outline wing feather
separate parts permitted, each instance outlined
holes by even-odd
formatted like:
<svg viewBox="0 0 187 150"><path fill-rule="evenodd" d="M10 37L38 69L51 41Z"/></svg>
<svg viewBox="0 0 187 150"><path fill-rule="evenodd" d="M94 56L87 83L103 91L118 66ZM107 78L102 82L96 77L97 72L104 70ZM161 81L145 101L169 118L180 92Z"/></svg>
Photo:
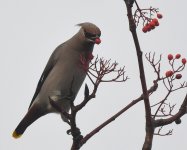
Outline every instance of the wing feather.
<svg viewBox="0 0 187 150"><path fill-rule="evenodd" d="M49 59L49 60L41 76L37 85L37 87L35 91L34 95L29 106L29 109L33 103L35 99L39 93L43 84L45 81L47 77L55 65L58 59L58 51L61 49L59 48L63 45L59 45L61 46L57 47L55 51L54 51Z"/></svg>

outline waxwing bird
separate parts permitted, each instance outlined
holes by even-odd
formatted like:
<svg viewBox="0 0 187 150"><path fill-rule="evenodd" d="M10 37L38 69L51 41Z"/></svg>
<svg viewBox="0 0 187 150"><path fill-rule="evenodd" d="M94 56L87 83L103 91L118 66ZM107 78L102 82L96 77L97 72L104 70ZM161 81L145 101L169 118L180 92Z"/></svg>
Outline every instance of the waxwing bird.
<svg viewBox="0 0 187 150"><path fill-rule="evenodd" d="M12 135L15 138L19 138L23 134L27 127L31 125L35 121L42 116L46 115L46 114L54 112L58 113L56 109L51 105L49 101L49 97L56 102L60 106L63 111L68 112L70 109L70 102L74 100L86 76L86 74L90 60L93 58L92 52L95 44L100 44L101 40L100 41L101 32L99 28L95 25L87 22L85 23L78 24L81 28L74 36L56 48L50 57L48 62L41 76L27 113L18 125L14 131ZM62 120L67 121L66 117L61 114Z"/></svg>

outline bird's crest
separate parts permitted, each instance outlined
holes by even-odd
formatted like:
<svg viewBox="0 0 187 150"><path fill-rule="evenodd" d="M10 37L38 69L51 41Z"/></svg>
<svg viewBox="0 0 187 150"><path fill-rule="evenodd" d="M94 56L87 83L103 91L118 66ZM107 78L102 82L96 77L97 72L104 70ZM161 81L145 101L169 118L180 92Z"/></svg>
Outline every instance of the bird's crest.
<svg viewBox="0 0 187 150"><path fill-rule="evenodd" d="M76 25L82 27L82 28L85 32L97 35L101 36L99 35L101 35L101 31L100 30L95 24L87 22L78 24Z"/></svg>

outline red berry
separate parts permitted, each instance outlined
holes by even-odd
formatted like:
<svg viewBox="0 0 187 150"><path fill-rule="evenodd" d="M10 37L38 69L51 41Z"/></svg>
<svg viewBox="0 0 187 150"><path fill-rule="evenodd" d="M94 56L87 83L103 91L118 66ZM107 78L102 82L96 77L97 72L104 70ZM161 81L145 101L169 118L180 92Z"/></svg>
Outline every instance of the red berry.
<svg viewBox="0 0 187 150"><path fill-rule="evenodd" d="M101 42L100 38L96 38L95 41L96 44L100 44Z"/></svg>
<svg viewBox="0 0 187 150"><path fill-rule="evenodd" d="M154 21L152 21L148 24L150 24L150 26L155 27L155 25L156 25Z"/></svg>
<svg viewBox="0 0 187 150"><path fill-rule="evenodd" d="M173 55L172 54L168 54L168 60L172 60L173 59Z"/></svg>
<svg viewBox="0 0 187 150"><path fill-rule="evenodd" d="M175 58L178 59L182 56L180 54L176 54Z"/></svg>
<svg viewBox="0 0 187 150"><path fill-rule="evenodd" d="M150 28L153 29L155 29L155 26L151 26L150 24Z"/></svg>
<svg viewBox="0 0 187 150"><path fill-rule="evenodd" d="M155 22L151 21L149 24L149 26L151 29L155 29Z"/></svg>
<svg viewBox="0 0 187 150"><path fill-rule="evenodd" d="M186 58L183 58L182 61L182 62L185 66L186 62Z"/></svg>
<svg viewBox="0 0 187 150"><path fill-rule="evenodd" d="M159 22L156 22L155 26L159 26Z"/></svg>
<svg viewBox="0 0 187 150"><path fill-rule="evenodd" d="M158 23L158 19L156 18L152 19L153 22Z"/></svg>
<svg viewBox="0 0 187 150"><path fill-rule="evenodd" d="M145 25L142 29L142 30L145 34L148 30L146 26Z"/></svg>
<svg viewBox="0 0 187 150"><path fill-rule="evenodd" d="M144 26L148 29L146 30L149 31L151 30L151 28L150 24L146 24L146 26Z"/></svg>
<svg viewBox="0 0 187 150"><path fill-rule="evenodd" d="M165 73L166 77L169 77L173 75L173 71L170 70Z"/></svg>
<svg viewBox="0 0 187 150"><path fill-rule="evenodd" d="M157 18L155 18L151 21L154 22L155 26L159 26L159 23Z"/></svg>
<svg viewBox="0 0 187 150"><path fill-rule="evenodd" d="M182 75L180 74L176 74L176 79L181 79L182 77Z"/></svg>
<svg viewBox="0 0 187 150"><path fill-rule="evenodd" d="M161 19L163 17L161 13L160 15L158 12L157 17L157 18Z"/></svg>

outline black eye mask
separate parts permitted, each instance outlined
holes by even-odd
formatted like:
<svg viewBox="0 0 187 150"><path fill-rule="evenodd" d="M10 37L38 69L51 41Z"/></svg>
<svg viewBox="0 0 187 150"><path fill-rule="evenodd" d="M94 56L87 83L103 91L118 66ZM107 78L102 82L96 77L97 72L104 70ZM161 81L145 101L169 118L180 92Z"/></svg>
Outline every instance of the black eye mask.
<svg viewBox="0 0 187 150"><path fill-rule="evenodd" d="M84 32L86 37L90 39L91 38L93 38L98 37L96 36L98 35L87 32Z"/></svg>

